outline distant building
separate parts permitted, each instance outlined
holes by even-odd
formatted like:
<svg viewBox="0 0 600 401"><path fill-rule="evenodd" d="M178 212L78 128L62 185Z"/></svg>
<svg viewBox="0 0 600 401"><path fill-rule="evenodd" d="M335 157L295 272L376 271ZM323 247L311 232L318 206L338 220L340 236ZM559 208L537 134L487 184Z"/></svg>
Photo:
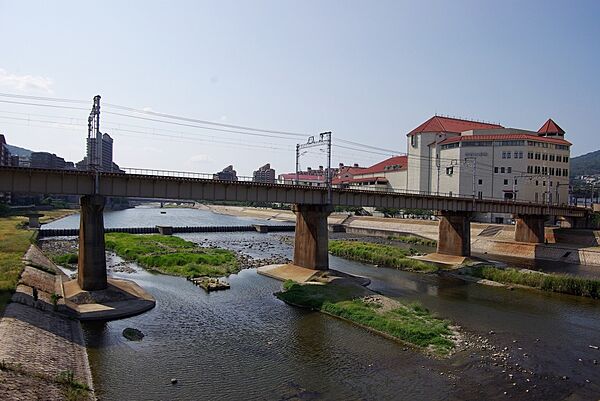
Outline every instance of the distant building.
<svg viewBox="0 0 600 401"><path fill-rule="evenodd" d="M255 182L259 182L274 183L276 175L275 174L275 170L270 167L270 164L266 164L253 172L253 181Z"/></svg>
<svg viewBox="0 0 600 401"><path fill-rule="evenodd" d="M66 165L65 159L54 154L47 152L32 152L30 159L30 167L34 168L53 169L65 169Z"/></svg>
<svg viewBox="0 0 600 401"><path fill-rule="evenodd" d="M337 176L333 179L332 184L342 188L361 189L387 191L400 190L405 190L406 186L408 162L408 158L405 156L394 156L369 167L359 167L357 163L353 167L340 165Z"/></svg>
<svg viewBox="0 0 600 401"><path fill-rule="evenodd" d="M317 187L325 187L326 185L325 175L323 174L319 175L310 173L305 172L293 173L285 173L278 176L279 181L284 184L295 185L301 185Z"/></svg>
<svg viewBox="0 0 600 401"><path fill-rule="evenodd" d="M9 150L8 149L7 144L5 138L3 134L0 134L0 166L7 166L11 165L11 161L10 160L11 154Z"/></svg>
<svg viewBox="0 0 600 401"><path fill-rule="evenodd" d="M17 155L11 155L9 159L10 160L9 165L15 167L19 167L20 165L20 157Z"/></svg>
<svg viewBox="0 0 600 401"><path fill-rule="evenodd" d="M225 181L237 181L238 179L237 174L233 167L233 165L228 165L230 166L225 167L222 171L218 172L213 175L213 179Z"/></svg>
<svg viewBox="0 0 600 401"><path fill-rule="evenodd" d="M102 135L102 151L101 164L100 169L103 171L109 172L113 171L113 140L110 135L106 133ZM87 138L86 149L87 150L86 159L85 159L89 165L89 161L96 159L97 146L96 148L97 138Z"/></svg>

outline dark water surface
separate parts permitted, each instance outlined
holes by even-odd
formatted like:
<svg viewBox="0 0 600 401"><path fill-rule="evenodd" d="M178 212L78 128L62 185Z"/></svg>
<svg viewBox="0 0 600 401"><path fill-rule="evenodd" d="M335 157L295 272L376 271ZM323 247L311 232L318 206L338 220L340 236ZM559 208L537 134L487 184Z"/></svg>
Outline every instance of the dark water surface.
<svg viewBox="0 0 600 401"><path fill-rule="evenodd" d="M446 360L436 360L334 318L288 306L272 295L281 288L281 283L246 270L229 278L231 290L209 294L181 278L152 274L138 268L134 274L114 273L120 277L135 280L157 299L157 307L141 316L100 324L86 324L84 328L95 385L101 400L462 400L530 400L595 400L600 398L600 366L592 362L600 359L600 351L588 346L600 344L600 301L539 292L488 287L436 276L410 273L352 262L330 256L331 268L369 277L372 281L370 288L388 296L408 301L419 301L432 311L460 325L470 338L484 337L499 350L506 348L509 355L506 363L493 362L488 352L470 348ZM292 248L280 241L281 234L235 233L186 234L181 237L200 243L212 243L242 251L255 257L266 257L275 254L291 256ZM252 219L238 218L189 209L166 209L172 225L251 224ZM136 209L108 214L105 221L116 226L149 226L164 218L158 209ZM129 342L120 335L125 327L136 327L146 334L142 342ZM52 225L65 224L77 225L77 219L69 217ZM178 385L170 385L171 378L178 378Z"/></svg>

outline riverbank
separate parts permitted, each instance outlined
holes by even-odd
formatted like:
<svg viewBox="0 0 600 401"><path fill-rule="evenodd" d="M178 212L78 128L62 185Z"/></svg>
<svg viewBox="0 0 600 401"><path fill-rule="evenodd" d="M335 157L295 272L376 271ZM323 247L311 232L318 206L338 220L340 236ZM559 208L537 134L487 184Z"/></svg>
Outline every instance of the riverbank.
<svg viewBox="0 0 600 401"><path fill-rule="evenodd" d="M30 246L16 290L0 322L0 399L7 400L27 399L62 400L95 400L92 378L81 327L79 321L61 315L56 310L61 302L60 297L59 281L67 278L34 246Z"/></svg>
<svg viewBox="0 0 600 401"><path fill-rule="evenodd" d="M316 310L347 321L383 336L415 347L432 355L439 356L448 356L458 345L460 336L456 329L452 330L449 323L432 315L429 311L417 303L405 304L387 297L375 293L350 279L337 279L330 282L315 284L307 283L301 284L290 281L284 282L282 291L275 294L281 300L292 305Z"/></svg>
<svg viewBox="0 0 600 401"><path fill-rule="evenodd" d="M514 241L514 226L489 223L471 223L471 250L473 254L502 256L503 257L518 257L529 260L546 260L574 264L600 266L600 232L592 230L561 229L553 227L546 227L546 235L547 243L539 244L521 243ZM385 238L392 236L408 236L413 235L433 241L438 240L438 222L430 220L372 217L368 216L357 216L340 213L328 217L328 224L342 224L347 234L373 236ZM295 217L292 211L274 209L213 205L200 205L199 208L226 215L250 217L288 221L294 221Z"/></svg>

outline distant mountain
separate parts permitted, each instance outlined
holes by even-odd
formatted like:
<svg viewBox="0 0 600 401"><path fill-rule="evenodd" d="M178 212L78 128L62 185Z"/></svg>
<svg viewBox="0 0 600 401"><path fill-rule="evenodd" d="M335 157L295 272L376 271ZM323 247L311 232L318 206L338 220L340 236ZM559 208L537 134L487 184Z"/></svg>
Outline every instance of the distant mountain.
<svg viewBox="0 0 600 401"><path fill-rule="evenodd" d="M571 158L570 169L571 171L570 176L572 177L584 175L591 175L600 174L600 150L599 150L579 156Z"/></svg>
<svg viewBox="0 0 600 401"><path fill-rule="evenodd" d="M19 147L12 145L7 145L8 149L12 155L17 155L20 157L30 157L32 152L31 150Z"/></svg>

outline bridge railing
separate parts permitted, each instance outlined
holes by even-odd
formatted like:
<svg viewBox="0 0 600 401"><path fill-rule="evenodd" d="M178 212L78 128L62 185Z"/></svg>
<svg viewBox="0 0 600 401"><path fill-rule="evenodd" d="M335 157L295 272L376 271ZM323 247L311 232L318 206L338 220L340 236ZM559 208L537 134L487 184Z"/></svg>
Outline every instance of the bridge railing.
<svg viewBox="0 0 600 401"><path fill-rule="evenodd" d="M314 188L321 188L325 189L325 182L316 180L309 183L305 180L285 179L276 179L269 181L256 180L252 177L248 176L236 176L236 179L227 179L219 178L219 174L154 169L132 168L121 168L128 174L159 176L181 178L187 178L224 181L241 182L250 182L263 183L277 185L293 185ZM334 184L333 189L346 189L368 193L373 192L382 193L414 195L435 196L457 198L473 198L468 195L449 192L427 191L422 191L407 189L397 189L386 187L379 188L375 187L366 188L359 186ZM538 202L520 199L511 199L483 196L476 196L474 200L502 202L509 204L517 202L540 205L557 206L569 206L569 204L564 202L558 203Z"/></svg>

